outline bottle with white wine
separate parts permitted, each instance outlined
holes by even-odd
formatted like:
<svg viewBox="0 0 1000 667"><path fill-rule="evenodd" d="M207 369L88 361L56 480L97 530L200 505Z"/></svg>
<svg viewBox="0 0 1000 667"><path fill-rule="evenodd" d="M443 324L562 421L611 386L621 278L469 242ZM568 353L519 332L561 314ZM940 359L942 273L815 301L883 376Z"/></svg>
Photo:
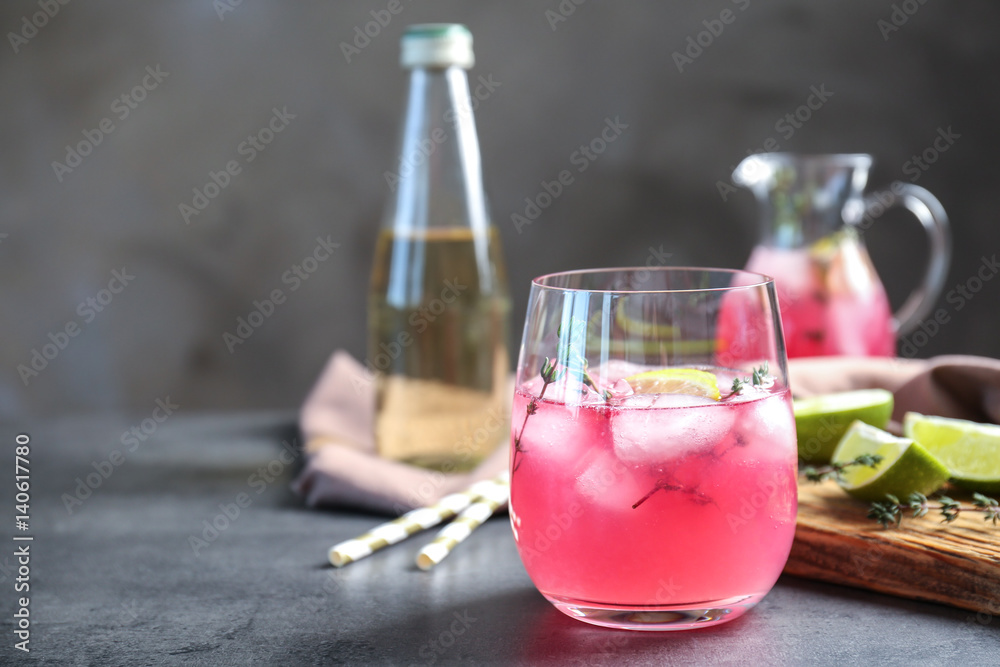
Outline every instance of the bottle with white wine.
<svg viewBox="0 0 1000 667"><path fill-rule="evenodd" d="M489 216L481 175L480 154L466 72L473 65L472 36L464 26L455 24L410 25L402 39L401 65L412 72L397 171L384 174L392 191L376 246L369 300L369 364L377 373L376 443L381 457L446 471L470 469L508 436L508 323L510 304L499 238Z"/></svg>

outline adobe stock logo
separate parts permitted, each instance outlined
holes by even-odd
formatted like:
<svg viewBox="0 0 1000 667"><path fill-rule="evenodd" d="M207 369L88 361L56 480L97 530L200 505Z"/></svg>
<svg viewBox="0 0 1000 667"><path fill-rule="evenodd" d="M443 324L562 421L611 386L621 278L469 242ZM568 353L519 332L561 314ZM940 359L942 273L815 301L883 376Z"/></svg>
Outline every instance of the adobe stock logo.
<svg viewBox="0 0 1000 667"><path fill-rule="evenodd" d="M509 216L518 234L523 233L523 227L533 224L549 206L564 193L567 188L575 182L575 177L569 169L562 169L552 181L541 180L540 189L533 197L524 197L525 206L522 213L515 212ZM581 144L568 158L569 163L576 168L576 173L584 173L606 150L614 142L629 128L629 124L621 121L617 114L612 121L610 115L604 119L604 125L597 135L585 144Z"/></svg>
<svg viewBox="0 0 1000 667"><path fill-rule="evenodd" d="M362 26L357 24L354 28L352 42L340 41L339 46L347 64L351 63L354 56L360 55L362 51L370 45L373 39L377 38L391 22L395 16L401 13L405 8L400 0L389 0L384 9L370 10L369 15L373 18ZM407 0L408 4L413 0Z"/></svg>
<svg viewBox="0 0 1000 667"><path fill-rule="evenodd" d="M672 53L673 60L679 72L683 74L685 66L692 64L697 59L721 37L727 25L733 24L738 16L732 9L726 8L721 11L717 18L703 20L702 24L705 29L687 37L684 52L676 51ZM750 6L750 0L730 0L743 12Z"/></svg>
<svg viewBox="0 0 1000 667"><path fill-rule="evenodd" d="M411 176L416 168L422 166L436 151L438 146L447 141L449 136L443 127L439 126L432 129L427 136L398 158L398 171L384 171L384 178L391 191L395 192L401 180ZM454 108L450 108L442 115L442 120L454 127L469 119L480 103L488 99L502 85L491 73L485 76L479 75L476 82L470 82L470 96L468 100L456 99Z"/></svg>
<svg viewBox="0 0 1000 667"><path fill-rule="evenodd" d="M27 15L23 16L20 30L16 33L12 31L6 34L15 54L19 53L21 47L38 34L39 30L47 25L49 21L58 14L62 6L68 4L71 0L39 0L37 4L41 10L31 15L30 20Z"/></svg>
<svg viewBox="0 0 1000 667"><path fill-rule="evenodd" d="M586 0L561 0L555 10L549 8L545 11L544 15L552 31L556 31L559 23L567 21L569 17L573 15L578 7L586 2Z"/></svg>
<svg viewBox="0 0 1000 667"><path fill-rule="evenodd" d="M891 5L892 11L889 16L888 20L881 18L876 21L876 24L884 41L888 41L891 34L901 29L908 21L928 0L903 0L902 3Z"/></svg>
<svg viewBox="0 0 1000 667"><path fill-rule="evenodd" d="M81 165L84 159L92 153L97 146L101 144L106 136L114 132L118 127L110 117L104 117L92 128L86 128L81 131L83 138L74 145L66 144L64 162L54 160L51 164L55 176L61 184L64 180L65 176ZM109 110L121 121L125 121L129 116L170 74L158 65L145 67L145 74L139 82L129 90L117 97L110 103Z"/></svg>
<svg viewBox="0 0 1000 667"><path fill-rule="evenodd" d="M178 204L178 210L186 225L190 225L193 217L199 216L231 183L236 176L242 173L243 167L237 159L230 159L218 172L210 170L206 182L200 187L194 187L190 205L183 201ZM272 114L268 121L256 133L248 135L236 148L236 153L244 158L245 163L253 162L275 139L297 116L287 111L287 106L283 106L280 110L276 107L272 107Z"/></svg>
<svg viewBox="0 0 1000 667"><path fill-rule="evenodd" d="M242 315L236 318L236 325L233 332L223 332L222 339L230 353L234 353L237 347L245 342L287 301L288 295L282 288L275 287L262 299L253 300L251 309L244 318ZM317 237L317 242L309 254L282 273L280 282L290 286L288 293L296 292L333 254L340 244L333 242L331 236L327 234L327 238Z"/></svg>
<svg viewBox="0 0 1000 667"><path fill-rule="evenodd" d="M93 472L76 477L76 486L72 493L64 492L61 497L67 514L71 515L96 491L128 460L128 454L133 453L146 441L154 435L160 426L180 409L180 404L173 403L168 395L161 399L157 398L154 402L155 406L149 416L122 433L120 441L127 450L113 449L106 457L99 461L92 461Z"/></svg>
<svg viewBox="0 0 1000 667"><path fill-rule="evenodd" d="M213 0L213 7L215 10L220 21L225 21L225 14L235 11L243 2L243 0Z"/></svg>
<svg viewBox="0 0 1000 667"><path fill-rule="evenodd" d="M829 90L824 82L817 85L811 85L808 94L803 103L778 118L774 124L775 131L785 140L789 140L810 121L817 112L834 96L834 92ZM746 157L775 152L781 149L781 144L774 135L768 137L756 148L746 150ZM716 187L722 200L727 202L729 194L739 191L732 181L732 173L737 168L735 164L729 166L728 171L730 175L726 180L716 180ZM746 170L746 175L753 178L756 171L765 167L764 160L753 159L743 164L742 169Z"/></svg>

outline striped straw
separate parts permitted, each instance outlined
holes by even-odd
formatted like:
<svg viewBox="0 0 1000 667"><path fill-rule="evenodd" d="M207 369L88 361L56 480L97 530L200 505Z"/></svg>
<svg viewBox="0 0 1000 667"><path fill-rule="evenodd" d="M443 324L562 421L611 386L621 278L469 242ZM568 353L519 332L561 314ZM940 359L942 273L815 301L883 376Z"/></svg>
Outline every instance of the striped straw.
<svg viewBox="0 0 1000 667"><path fill-rule="evenodd" d="M385 547L396 543L421 530L430 528L454 516L468 507L492 488L494 484L494 480L484 480L474 484L464 491L448 495L432 506L414 509L396 519L380 525L360 536L340 543L330 548L328 555L331 564L337 568L365 557Z"/></svg>
<svg viewBox="0 0 1000 667"><path fill-rule="evenodd" d="M448 556L454 547L463 541L509 499L509 474L505 472L490 481L492 487L483 493L480 499L460 513L458 517L439 532L435 539L420 550L416 558L416 564L422 570L428 570Z"/></svg>

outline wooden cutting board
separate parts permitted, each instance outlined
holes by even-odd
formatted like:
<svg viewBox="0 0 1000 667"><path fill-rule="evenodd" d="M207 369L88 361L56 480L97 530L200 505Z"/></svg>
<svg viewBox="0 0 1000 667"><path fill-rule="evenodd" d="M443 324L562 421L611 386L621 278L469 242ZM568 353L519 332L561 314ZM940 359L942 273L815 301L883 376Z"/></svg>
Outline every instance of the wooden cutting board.
<svg viewBox="0 0 1000 667"><path fill-rule="evenodd" d="M868 504L850 498L833 482L814 484L800 482L799 509L795 539L784 573L877 591L907 598L937 602L968 610L995 615L1000 614L1000 527L984 522L981 513L963 513L953 524L942 524L940 515L931 510L925 517L914 519L907 512L900 528L885 528L866 517Z"/></svg>

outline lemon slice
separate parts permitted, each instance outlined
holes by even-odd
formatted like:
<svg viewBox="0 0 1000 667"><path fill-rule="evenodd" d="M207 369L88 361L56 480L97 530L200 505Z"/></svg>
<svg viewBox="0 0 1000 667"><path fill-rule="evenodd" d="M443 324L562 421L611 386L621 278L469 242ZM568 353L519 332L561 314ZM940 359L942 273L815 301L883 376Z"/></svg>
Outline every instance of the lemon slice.
<svg viewBox="0 0 1000 667"><path fill-rule="evenodd" d="M904 417L904 433L918 442L948 467L954 482L965 489L987 493L1000 493L1000 426L955 419L932 416L909 412Z"/></svg>
<svg viewBox="0 0 1000 667"><path fill-rule="evenodd" d="M876 468L858 465L847 468L840 483L847 493L859 499L869 501L882 501L889 493L902 500L912 493L930 494L942 487L950 475L948 468L919 444L908 438L897 437L885 431L856 420L849 428L833 453L832 462L836 464L848 462L864 454L879 455L884 458Z"/></svg>
<svg viewBox="0 0 1000 667"><path fill-rule="evenodd" d="M821 395L793 401L798 443L799 457L809 462L828 463L837 445L853 421L858 420L879 428L886 428L894 406L892 393L882 389L869 389Z"/></svg>
<svg viewBox="0 0 1000 667"><path fill-rule="evenodd" d="M636 394L683 394L699 396L712 399L717 401L721 398L716 376L712 372L689 368L668 368L640 373L624 378Z"/></svg>

